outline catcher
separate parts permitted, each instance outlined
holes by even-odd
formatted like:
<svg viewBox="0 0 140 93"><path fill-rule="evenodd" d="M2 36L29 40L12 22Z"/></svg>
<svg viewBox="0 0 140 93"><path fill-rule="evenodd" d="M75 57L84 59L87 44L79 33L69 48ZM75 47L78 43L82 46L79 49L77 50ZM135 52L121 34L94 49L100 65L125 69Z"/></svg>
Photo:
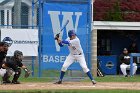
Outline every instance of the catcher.
<svg viewBox="0 0 140 93"><path fill-rule="evenodd" d="M21 51L16 50L14 53L14 56L13 56L2 65L2 67L6 69L10 69L8 72L8 74L4 74L8 76L5 76L8 81L10 77L13 73L14 76L12 82L14 84L20 84L20 81L19 83L18 78L20 77L21 71L21 67L25 72L25 78L29 77L30 73L30 72L27 68L27 67L22 64L23 54Z"/></svg>

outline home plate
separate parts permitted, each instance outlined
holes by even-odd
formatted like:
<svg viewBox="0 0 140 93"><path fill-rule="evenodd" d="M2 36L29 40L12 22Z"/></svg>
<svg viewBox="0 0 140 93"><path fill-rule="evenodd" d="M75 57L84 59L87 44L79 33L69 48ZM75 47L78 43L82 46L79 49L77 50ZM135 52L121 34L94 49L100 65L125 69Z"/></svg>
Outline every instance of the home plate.
<svg viewBox="0 0 140 93"><path fill-rule="evenodd" d="M31 84L27 86L33 87L37 85L35 84Z"/></svg>
<svg viewBox="0 0 140 93"><path fill-rule="evenodd" d="M87 88L92 87L96 87L94 86L78 86L81 87L89 87Z"/></svg>
<svg viewBox="0 0 140 93"><path fill-rule="evenodd" d="M96 86L68 86L71 87L77 87L88 88L92 88Z"/></svg>

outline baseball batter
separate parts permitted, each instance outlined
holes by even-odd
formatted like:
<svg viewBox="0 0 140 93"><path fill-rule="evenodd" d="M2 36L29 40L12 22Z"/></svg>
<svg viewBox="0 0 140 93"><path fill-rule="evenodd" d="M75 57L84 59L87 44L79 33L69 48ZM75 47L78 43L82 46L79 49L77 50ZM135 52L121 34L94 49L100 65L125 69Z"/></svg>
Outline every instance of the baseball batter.
<svg viewBox="0 0 140 93"><path fill-rule="evenodd" d="M58 43L60 47L64 47L62 46L67 45L69 49L70 53L67 57L62 67L60 75L59 81L54 84L62 84L62 80L66 71L67 71L67 69L75 60L79 62L80 66L82 67L84 72L85 72L92 82L94 86L96 83L96 82L92 76L89 69L88 68L86 64L85 58L84 55L80 42L79 38L77 37L74 30L69 30L68 33L68 38L65 40L60 40L59 35L59 34L56 35L55 40L57 40Z"/></svg>

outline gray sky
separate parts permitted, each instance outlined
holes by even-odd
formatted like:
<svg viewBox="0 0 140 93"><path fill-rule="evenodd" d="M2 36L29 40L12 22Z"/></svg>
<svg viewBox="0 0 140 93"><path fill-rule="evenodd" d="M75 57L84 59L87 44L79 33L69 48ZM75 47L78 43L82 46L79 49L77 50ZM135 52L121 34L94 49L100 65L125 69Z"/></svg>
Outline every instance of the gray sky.
<svg viewBox="0 0 140 93"><path fill-rule="evenodd" d="M0 3L3 1L5 0L0 0Z"/></svg>

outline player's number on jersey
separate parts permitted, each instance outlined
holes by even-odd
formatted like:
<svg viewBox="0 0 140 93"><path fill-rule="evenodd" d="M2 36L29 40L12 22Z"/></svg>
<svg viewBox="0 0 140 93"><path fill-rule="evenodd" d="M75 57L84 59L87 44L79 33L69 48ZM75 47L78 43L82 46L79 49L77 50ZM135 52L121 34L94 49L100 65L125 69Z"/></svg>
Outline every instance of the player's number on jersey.
<svg viewBox="0 0 140 93"><path fill-rule="evenodd" d="M76 50L76 47L74 46L71 47L73 48L71 49Z"/></svg>

